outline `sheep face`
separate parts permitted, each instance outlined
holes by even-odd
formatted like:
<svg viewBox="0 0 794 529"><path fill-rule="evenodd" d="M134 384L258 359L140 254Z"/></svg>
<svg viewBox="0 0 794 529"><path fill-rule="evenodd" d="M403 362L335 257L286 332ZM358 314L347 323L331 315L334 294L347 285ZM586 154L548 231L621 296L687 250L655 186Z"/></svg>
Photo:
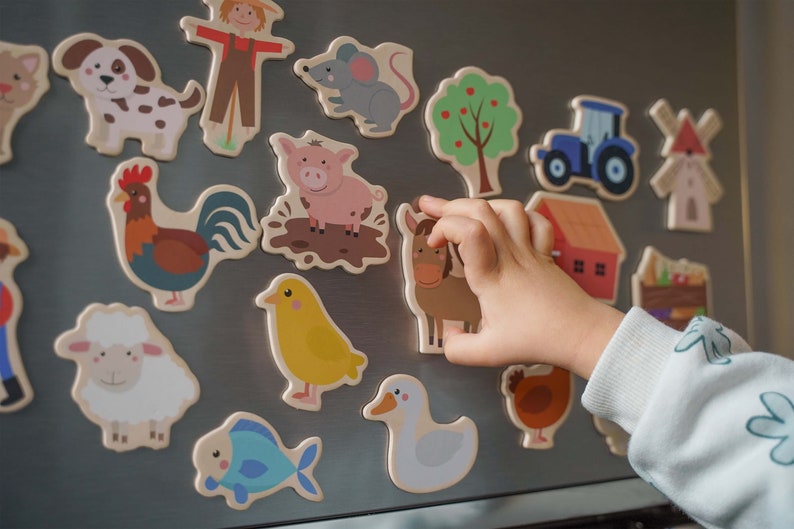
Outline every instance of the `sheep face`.
<svg viewBox="0 0 794 529"><path fill-rule="evenodd" d="M80 353L90 378L96 382L99 386L109 391L118 392L123 392L133 388L140 378L142 366L145 354L157 355L161 352L160 348L152 344L137 344L129 346L115 344L105 347L97 343L81 341L72 343L69 347L70 351Z"/></svg>

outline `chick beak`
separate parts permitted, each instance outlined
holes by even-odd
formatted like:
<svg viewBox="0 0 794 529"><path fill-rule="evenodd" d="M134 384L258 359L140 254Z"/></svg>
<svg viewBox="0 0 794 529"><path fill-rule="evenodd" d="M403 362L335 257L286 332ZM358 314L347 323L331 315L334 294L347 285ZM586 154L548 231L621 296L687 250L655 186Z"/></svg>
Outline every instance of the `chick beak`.
<svg viewBox="0 0 794 529"><path fill-rule="evenodd" d="M387 393L377 405L369 411L373 415L381 415L386 413L396 408L397 406L397 401L392 393Z"/></svg>
<svg viewBox="0 0 794 529"><path fill-rule="evenodd" d="M271 295L264 299L264 302L268 304L274 305L278 305L281 301L281 296L278 292Z"/></svg>

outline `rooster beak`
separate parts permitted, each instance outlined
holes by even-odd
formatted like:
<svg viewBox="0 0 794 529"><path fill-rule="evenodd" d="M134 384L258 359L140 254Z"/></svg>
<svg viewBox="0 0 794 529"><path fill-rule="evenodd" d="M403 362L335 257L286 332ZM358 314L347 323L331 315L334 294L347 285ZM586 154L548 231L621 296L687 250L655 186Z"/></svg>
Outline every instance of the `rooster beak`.
<svg viewBox="0 0 794 529"><path fill-rule="evenodd" d="M114 197L114 202L125 202L130 200L130 196L124 191L123 191Z"/></svg>

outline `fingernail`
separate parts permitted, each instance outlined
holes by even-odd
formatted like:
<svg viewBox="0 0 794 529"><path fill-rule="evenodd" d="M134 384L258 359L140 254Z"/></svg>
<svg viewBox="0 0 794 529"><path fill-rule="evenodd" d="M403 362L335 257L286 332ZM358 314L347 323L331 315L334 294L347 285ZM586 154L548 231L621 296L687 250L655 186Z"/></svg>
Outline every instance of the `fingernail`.
<svg viewBox="0 0 794 529"><path fill-rule="evenodd" d="M436 197L429 195L423 195L420 197L420 201L423 202L431 202L437 199L436 198Z"/></svg>

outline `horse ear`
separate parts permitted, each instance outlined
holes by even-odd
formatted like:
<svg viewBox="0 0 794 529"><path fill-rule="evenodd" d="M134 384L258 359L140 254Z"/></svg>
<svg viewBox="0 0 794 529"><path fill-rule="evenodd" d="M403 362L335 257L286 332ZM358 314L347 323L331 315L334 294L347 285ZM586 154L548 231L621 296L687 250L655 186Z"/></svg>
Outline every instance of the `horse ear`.
<svg viewBox="0 0 794 529"><path fill-rule="evenodd" d="M349 62L349 67L354 79L363 84L368 85L374 84L378 79L379 72L377 63L373 57L367 53L359 52L354 55Z"/></svg>
<svg viewBox="0 0 794 529"><path fill-rule="evenodd" d="M405 214L405 221L407 226L412 233L416 234L416 229L418 224L417 221L410 212L410 210L406 209Z"/></svg>

